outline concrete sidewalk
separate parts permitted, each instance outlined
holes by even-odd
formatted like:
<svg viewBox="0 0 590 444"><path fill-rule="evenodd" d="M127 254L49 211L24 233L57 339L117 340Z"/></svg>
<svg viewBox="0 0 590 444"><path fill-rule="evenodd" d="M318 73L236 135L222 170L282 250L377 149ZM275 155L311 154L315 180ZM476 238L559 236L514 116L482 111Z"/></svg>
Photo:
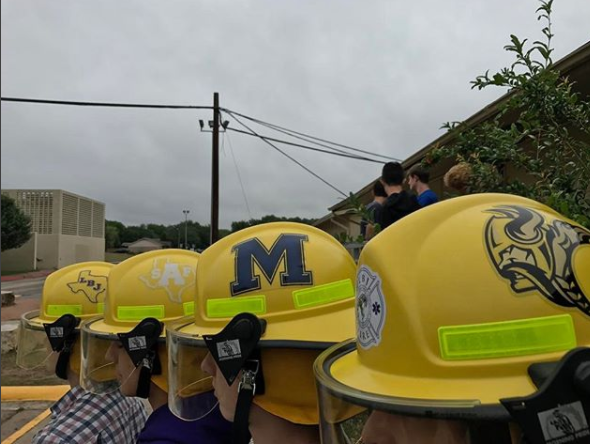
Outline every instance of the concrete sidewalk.
<svg viewBox="0 0 590 444"><path fill-rule="evenodd" d="M45 277L52 273L52 272L56 270L40 270L36 271L33 271L25 273L10 275L1 276L0 279L1 282L7 282L25 279L32 279L36 278Z"/></svg>
<svg viewBox="0 0 590 444"><path fill-rule="evenodd" d="M49 420L49 415L45 416L47 410L53 403L53 401L10 401L6 402L2 401L1 406L1 419L0 436L3 444L30 444L34 436L40 429L46 425Z"/></svg>
<svg viewBox="0 0 590 444"><path fill-rule="evenodd" d="M70 386L63 386L31 387L2 387L1 418L1 444L30 444L36 432L46 425L49 420L49 407L67 391Z"/></svg>

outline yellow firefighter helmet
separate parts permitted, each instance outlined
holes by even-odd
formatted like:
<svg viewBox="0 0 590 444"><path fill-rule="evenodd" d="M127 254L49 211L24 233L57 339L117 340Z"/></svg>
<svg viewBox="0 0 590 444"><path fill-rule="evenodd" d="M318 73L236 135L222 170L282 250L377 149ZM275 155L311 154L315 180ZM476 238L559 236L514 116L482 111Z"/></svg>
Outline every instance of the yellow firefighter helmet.
<svg viewBox="0 0 590 444"><path fill-rule="evenodd" d="M264 394L259 387L253 402L274 415L299 424L318 424L317 400L312 371L313 362L322 349L354 335L353 309L355 264L351 256L335 238L309 225L281 221L251 227L225 237L207 249L202 255L197 272L197 294L194 317L190 322L180 323L168 329L168 345L171 362L170 375L170 409L185 420L201 416L198 407L186 402L187 397L200 391L199 381L205 378L199 367L207 351L204 337L221 333L236 315L247 313L264 323L265 329L260 338L252 347L256 350L264 378ZM229 342L224 345L230 353Z"/></svg>
<svg viewBox="0 0 590 444"><path fill-rule="evenodd" d="M82 324L82 364L81 385L88 390L98 393L117 389L123 381L117 379L114 363L108 353L109 349L113 343L121 342L131 357L136 368L148 366L152 382L167 392L167 375L164 325L183 316L192 314L194 310L194 296L196 280L196 270L199 254L187 250L167 249L143 253L127 259L114 267L109 277L109 287L103 317L90 320Z"/></svg>
<svg viewBox="0 0 590 444"><path fill-rule="evenodd" d="M44 282L39 309L22 314L19 332L17 355L17 363L20 367L31 369L39 366L48 361L50 355L57 354L63 355L61 365L69 364L70 368L76 373L80 372L79 351L80 344L76 339L78 332L78 321L103 313L109 272L114 265L109 263L96 261L73 264L51 273ZM66 366L57 371L65 378ZM69 338L64 337L64 327L67 334ZM66 347L65 341L72 343Z"/></svg>
<svg viewBox="0 0 590 444"><path fill-rule="evenodd" d="M334 419L338 415L329 407L344 402L399 414L437 418L510 420L510 415L500 400L527 396L536 392L536 385L527 372L537 364L557 361L575 347L590 347L590 231L539 203L516 196L496 194L479 194L444 201L421 210L392 225L365 246L359 259L356 282L356 343L342 344L323 354L315 365L322 403L324 436L333 436Z"/></svg>

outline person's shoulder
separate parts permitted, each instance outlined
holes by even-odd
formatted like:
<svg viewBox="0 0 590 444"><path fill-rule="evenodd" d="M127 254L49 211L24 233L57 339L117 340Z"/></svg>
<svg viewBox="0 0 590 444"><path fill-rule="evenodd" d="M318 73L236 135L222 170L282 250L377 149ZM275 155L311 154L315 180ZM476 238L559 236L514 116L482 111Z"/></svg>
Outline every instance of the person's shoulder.
<svg viewBox="0 0 590 444"><path fill-rule="evenodd" d="M421 206L424 206L432 204L438 202L438 197L435 192L429 189L422 193L418 198L418 202L419 202Z"/></svg>

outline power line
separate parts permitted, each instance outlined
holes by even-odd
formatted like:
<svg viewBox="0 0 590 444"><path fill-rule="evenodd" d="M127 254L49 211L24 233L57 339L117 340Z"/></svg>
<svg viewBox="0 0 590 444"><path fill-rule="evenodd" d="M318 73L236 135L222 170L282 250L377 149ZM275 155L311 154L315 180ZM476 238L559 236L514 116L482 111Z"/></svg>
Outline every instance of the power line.
<svg viewBox="0 0 590 444"><path fill-rule="evenodd" d="M38 99L22 98L8 97L1 97L1 101L26 103L49 104L58 105L79 106L102 107L136 108L170 109L212 109L212 106L179 105L142 104L124 103L94 102L70 101Z"/></svg>
<svg viewBox="0 0 590 444"><path fill-rule="evenodd" d="M232 111L233 114L244 118L251 121L270 128L283 132L292 133L291 136L295 137L293 134L309 138L318 141L326 143L343 148L353 151L362 153L386 159L388 160L401 162L401 160L397 158L392 157L352 147L313 136L293 130L277 125L257 119L256 118ZM224 109L227 112L232 110ZM311 142L310 139L306 141Z"/></svg>
<svg viewBox="0 0 590 444"><path fill-rule="evenodd" d="M262 140L276 150L289 159L297 164L318 179L345 197L349 197L346 194L324 179L307 167L283 151L271 142L262 138L260 139ZM260 137L258 134L244 123L239 120L233 113L233 112L227 109L223 110L230 115L241 125L247 129L252 133Z"/></svg>
<svg viewBox="0 0 590 444"><path fill-rule="evenodd" d="M98 102L57 100L11 97L1 97L1 101L10 102L61 105L72 106L105 107L128 108L161 109L213 109L213 106L187 105L142 104L126 103ZM325 143L376 157L392 160L399 161L398 159L372 152L355 148L302 133L260 120L225 108L220 109L234 114L279 132L283 133L292 137L330 149L341 154L346 155L347 153L332 146L325 145ZM303 148L310 149L310 148L275 139L275 141ZM343 156L367 161L378 162L359 156L355 157L351 156ZM269 140L273 140L273 138L262 136ZM317 150L326 153L330 152L323 150Z"/></svg>
<svg viewBox="0 0 590 444"><path fill-rule="evenodd" d="M234 165L235 166L238 178L241 188L245 203L249 216L250 219L253 219L249 204L241 176L237 161L236 160L233 148L229 134L230 133L227 133L227 137L231 154L233 159ZM224 134L224 140L225 138L225 132Z"/></svg>
<svg viewBox="0 0 590 444"><path fill-rule="evenodd" d="M347 158L366 161L371 162L382 164L384 162L359 156L341 152L337 152L325 150L319 148L311 147L295 143L274 138L245 131L229 127L228 126L227 131L231 131L259 138L263 140L267 140L288 145L305 149L315 151Z"/></svg>

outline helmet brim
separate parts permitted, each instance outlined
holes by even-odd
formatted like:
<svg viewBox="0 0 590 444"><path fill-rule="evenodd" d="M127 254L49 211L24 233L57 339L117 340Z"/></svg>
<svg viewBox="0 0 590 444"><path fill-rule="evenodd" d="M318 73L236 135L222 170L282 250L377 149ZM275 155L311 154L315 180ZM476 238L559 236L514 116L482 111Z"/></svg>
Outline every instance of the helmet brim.
<svg viewBox="0 0 590 444"><path fill-rule="evenodd" d="M314 366L318 385L329 392L333 396L360 405L392 413L415 416L426 416L435 418L462 419L468 418L480 420L505 421L510 420L510 415L500 403L500 398L524 396L534 393L537 389L528 377L526 367L520 376L486 374L479 377L473 376L468 379L458 379L446 378L443 382L439 379L422 377L417 371L415 376L389 374L362 365L353 340L330 348L319 357Z"/></svg>

